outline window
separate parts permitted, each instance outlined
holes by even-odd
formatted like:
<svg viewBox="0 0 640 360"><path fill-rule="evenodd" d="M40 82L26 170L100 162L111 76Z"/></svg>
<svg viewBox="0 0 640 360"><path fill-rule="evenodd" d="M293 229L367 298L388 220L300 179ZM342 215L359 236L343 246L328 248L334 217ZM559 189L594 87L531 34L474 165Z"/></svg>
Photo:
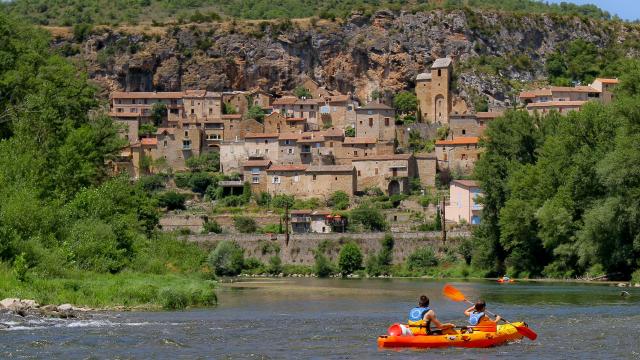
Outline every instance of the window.
<svg viewBox="0 0 640 360"><path fill-rule="evenodd" d="M194 113L194 111L193 107L190 111L190 112L193 116Z"/></svg>
<svg viewBox="0 0 640 360"><path fill-rule="evenodd" d="M398 172L397 168L393 168L392 171L392 175L393 177L397 177L398 176Z"/></svg>
<svg viewBox="0 0 640 360"><path fill-rule="evenodd" d="M186 139L188 140L183 140L183 149L186 150L190 150L191 148L191 140L190 140Z"/></svg>
<svg viewBox="0 0 640 360"><path fill-rule="evenodd" d="M361 176L361 172L359 169L357 172L358 177L359 176Z"/></svg>
<svg viewBox="0 0 640 360"><path fill-rule="evenodd" d="M164 140L163 142L163 146L166 147L167 147L168 143L167 140Z"/></svg>
<svg viewBox="0 0 640 360"><path fill-rule="evenodd" d="M288 150L287 148L287 153L291 155L292 154L294 154L294 150L293 148L289 148Z"/></svg>
<svg viewBox="0 0 640 360"><path fill-rule="evenodd" d="M251 170L251 174L254 175L258 175L260 173L260 169L258 168L252 168Z"/></svg>
<svg viewBox="0 0 640 360"><path fill-rule="evenodd" d="M189 135L188 131L184 131L184 135L185 137L189 137Z"/></svg>
<svg viewBox="0 0 640 360"><path fill-rule="evenodd" d="M354 157L357 157L358 156L358 152L354 150Z"/></svg>
<svg viewBox="0 0 640 360"><path fill-rule="evenodd" d="M314 118L316 117L315 112L316 111L310 111L309 114L309 118Z"/></svg>
<svg viewBox="0 0 640 360"><path fill-rule="evenodd" d="M190 104L191 102L191 106L194 106L194 100L191 100Z"/></svg>
<svg viewBox="0 0 640 360"><path fill-rule="evenodd" d="M213 111L213 109L211 108L209 108L209 115L212 115Z"/></svg>
<svg viewBox="0 0 640 360"><path fill-rule="evenodd" d="M443 160L446 161L448 160L448 155L445 153L443 156Z"/></svg>
<svg viewBox="0 0 640 360"><path fill-rule="evenodd" d="M317 177L318 176L314 174L312 178L313 181L315 181Z"/></svg>
<svg viewBox="0 0 640 360"><path fill-rule="evenodd" d="M372 110L368 110L367 113L368 115L372 115L373 113L373 111Z"/></svg>
<svg viewBox="0 0 640 360"><path fill-rule="evenodd" d="M338 179L338 177L335 177L336 182Z"/></svg>
<svg viewBox="0 0 640 360"><path fill-rule="evenodd" d="M387 116L384 120L385 122L385 126L389 126L390 124L390 120Z"/></svg>
<svg viewBox="0 0 640 360"><path fill-rule="evenodd" d="M373 118L370 118L368 119L369 123L369 127L372 127L373 125Z"/></svg>
<svg viewBox="0 0 640 360"><path fill-rule="evenodd" d="M379 170L377 169L379 168L375 168L375 175L378 175Z"/></svg>
<svg viewBox="0 0 640 360"><path fill-rule="evenodd" d="M333 142L331 142L329 143L330 147L333 147Z"/></svg>
<svg viewBox="0 0 640 360"><path fill-rule="evenodd" d="M290 140L285 140L284 143L286 145L290 145L291 141L290 143Z"/></svg>
<svg viewBox="0 0 640 360"><path fill-rule="evenodd" d="M276 184L280 184L280 180L279 176L273 176L272 179L272 183Z"/></svg>
<svg viewBox="0 0 640 360"><path fill-rule="evenodd" d="M264 144L268 144L268 140L264 140Z"/></svg>
<svg viewBox="0 0 640 360"><path fill-rule="evenodd" d="M465 154L461 154L461 160L467 160L467 155Z"/></svg>
<svg viewBox="0 0 640 360"><path fill-rule="evenodd" d="M252 179L252 183L254 184L258 184L259 182L259 176L253 176Z"/></svg>
<svg viewBox="0 0 640 360"><path fill-rule="evenodd" d="M461 135L465 135L466 133L466 129L462 129L461 133L463 134Z"/></svg>
<svg viewBox="0 0 640 360"><path fill-rule="evenodd" d="M479 124L481 127L484 126L484 121L480 120L482 121L479 121Z"/></svg>
<svg viewBox="0 0 640 360"><path fill-rule="evenodd" d="M442 70L438 69L438 75L436 76L440 77L441 75L441 71Z"/></svg>
<svg viewBox="0 0 640 360"><path fill-rule="evenodd" d="M293 180L295 181L293 182L299 182L299 175L295 175Z"/></svg>

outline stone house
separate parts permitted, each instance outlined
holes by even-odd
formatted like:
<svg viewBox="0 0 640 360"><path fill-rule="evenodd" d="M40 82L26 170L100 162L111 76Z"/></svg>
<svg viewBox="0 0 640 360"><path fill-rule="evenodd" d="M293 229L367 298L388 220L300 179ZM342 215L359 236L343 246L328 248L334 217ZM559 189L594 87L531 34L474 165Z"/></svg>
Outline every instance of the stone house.
<svg viewBox="0 0 640 360"><path fill-rule="evenodd" d="M435 182L437 170L437 159L435 153L417 153L414 154L416 169L416 175L420 180L421 185L428 188L437 186Z"/></svg>
<svg viewBox="0 0 640 360"><path fill-rule="evenodd" d="M220 171L225 174L238 173L242 173L243 169L242 164L249 158L249 154L245 145L244 139L239 141L223 141L220 145Z"/></svg>
<svg viewBox="0 0 640 360"><path fill-rule="evenodd" d="M289 117L284 116L281 112L274 112L264 117L264 132L273 133L300 133L306 130L306 119L303 118Z"/></svg>
<svg viewBox="0 0 640 360"><path fill-rule="evenodd" d="M392 141L396 138L395 127L395 113L394 109L384 104L374 103L369 103L366 106L356 109L356 137L363 137L374 138L380 141Z"/></svg>
<svg viewBox="0 0 640 360"><path fill-rule="evenodd" d="M279 147L278 160L278 164L289 164L289 165L302 163L301 158L300 149L297 142L301 134L293 133L281 133L278 138Z"/></svg>
<svg viewBox="0 0 640 360"><path fill-rule="evenodd" d="M184 116L182 119L169 116L169 122L184 121L184 119L196 120L199 122L203 122L209 119L214 120L220 120L222 113L222 96L220 93L203 90L185 90L183 96Z"/></svg>
<svg viewBox="0 0 640 360"><path fill-rule="evenodd" d="M601 92L600 93L600 100L606 104L612 102L614 99L613 91L615 87L620 81L617 79L600 78L596 78L590 86Z"/></svg>
<svg viewBox="0 0 640 360"><path fill-rule="evenodd" d="M292 210L290 213L290 217L291 229L293 233L328 233L332 232L332 226L328 219L329 219L331 214L329 211L313 210Z"/></svg>
<svg viewBox="0 0 640 360"><path fill-rule="evenodd" d="M272 163L270 160L248 160L243 163L243 177L244 181L249 182L251 186L252 193L256 194L267 191L267 175L266 171Z"/></svg>
<svg viewBox="0 0 640 360"><path fill-rule="evenodd" d="M264 110L271 109L273 98L269 93L263 90L258 88L249 92L249 95L251 99L251 103L250 106L260 106Z"/></svg>
<svg viewBox="0 0 640 360"><path fill-rule="evenodd" d="M480 158L482 150L479 146L479 137L458 137L450 140L438 140L435 144L435 151L439 169L447 169L460 171L466 174L470 173L472 170L475 162Z"/></svg>
<svg viewBox="0 0 640 360"><path fill-rule="evenodd" d="M565 114L571 111L579 111L582 106L588 101L600 101L604 103L608 103L612 101L613 97L612 89L618 83L618 79L606 79L598 78L591 84L587 86L562 87L554 86L547 88L536 89L521 92L519 96L520 100L525 104L527 110L531 113L537 112L544 114L554 111Z"/></svg>
<svg viewBox="0 0 640 360"><path fill-rule="evenodd" d="M230 92L222 92L222 102L224 103L225 109L231 109L234 113L239 115L246 116L247 113L250 106L248 97L250 96L242 91L234 91Z"/></svg>
<svg viewBox="0 0 640 360"><path fill-rule="evenodd" d="M458 137L480 137L483 135L488 123L498 117L502 116L503 112L479 112L475 114L451 114L449 118L449 140Z"/></svg>
<svg viewBox="0 0 640 360"><path fill-rule="evenodd" d="M290 195L299 196L302 192L304 197L305 187L302 183L302 179L305 175L306 165L271 165L267 170L267 192L273 196L282 195Z"/></svg>
<svg viewBox="0 0 640 360"><path fill-rule="evenodd" d="M278 160L278 149L279 151L278 142L279 134L275 133L248 133L244 135L245 140L244 144L249 158L262 159L268 159L274 161Z"/></svg>
<svg viewBox="0 0 640 360"><path fill-rule="evenodd" d="M320 123L323 127L330 126L340 128L344 128L348 125L355 126L356 118L356 113L355 111L357 104L350 95L337 95L333 96L326 96L317 100L319 107Z"/></svg>
<svg viewBox="0 0 640 360"><path fill-rule="evenodd" d="M418 74L416 78L416 95L418 100L419 114L422 121L436 123L447 124L449 120L449 115L452 111L452 100L450 92L450 88L452 72L452 58L440 58L435 60L430 69L430 72Z"/></svg>
<svg viewBox="0 0 640 360"><path fill-rule="evenodd" d="M378 188L390 195L410 192L410 179L417 177L415 158L410 154L394 154L386 155L370 156L366 158L355 158L351 161L356 170L357 182L357 187L360 192L367 188Z"/></svg>
<svg viewBox="0 0 640 360"><path fill-rule="evenodd" d="M353 194L356 189L356 180L354 168L349 166L329 165L316 166L298 165L271 165L267 170L268 179L267 182L267 191L273 196L281 194L291 195L301 198L310 198L317 197L325 200L334 192L340 190L344 191L348 194Z"/></svg>
<svg viewBox="0 0 640 360"><path fill-rule="evenodd" d="M476 181L470 180L453 180L450 185L449 205L445 205L445 220L459 223L464 222L468 224L476 225L480 224L483 205L478 202L478 197L482 196L482 191Z"/></svg>

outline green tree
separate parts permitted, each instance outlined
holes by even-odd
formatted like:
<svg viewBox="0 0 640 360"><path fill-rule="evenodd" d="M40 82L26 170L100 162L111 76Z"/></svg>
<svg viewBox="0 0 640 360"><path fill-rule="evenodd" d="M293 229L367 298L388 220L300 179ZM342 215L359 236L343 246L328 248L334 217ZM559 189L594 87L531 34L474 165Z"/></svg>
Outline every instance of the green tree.
<svg viewBox="0 0 640 360"><path fill-rule="evenodd" d="M436 266L438 263L437 257L435 255L432 249L427 247L423 247L416 250L407 258L406 266L409 271L420 273L424 273L428 268Z"/></svg>
<svg viewBox="0 0 640 360"><path fill-rule="evenodd" d="M253 119L259 122L263 122L265 116L265 112L260 105L253 105L248 109L248 113L247 114L248 118Z"/></svg>
<svg viewBox="0 0 640 360"><path fill-rule="evenodd" d="M357 223L362 224L365 229L373 231L383 231L387 229L387 224L382 213L377 209L370 207L367 205L361 205L351 211L351 220Z"/></svg>
<svg viewBox="0 0 640 360"><path fill-rule="evenodd" d="M164 120L167 116L167 108L165 104L163 103L156 103L152 105L151 113L151 117L153 121L153 123L156 127L161 126Z"/></svg>
<svg viewBox="0 0 640 360"><path fill-rule="evenodd" d="M346 210L350 204L349 195L345 192L341 190L333 192L327 200L327 206L332 208L335 210Z"/></svg>
<svg viewBox="0 0 640 360"><path fill-rule="evenodd" d="M343 277L354 272L358 270L362 267L363 256L360 249L357 244L351 242L347 242L341 249L339 255L338 266Z"/></svg>
<svg viewBox="0 0 640 360"><path fill-rule="evenodd" d="M293 92L295 96L301 99L303 98L310 99L313 97L310 91L302 86L300 85L295 88Z"/></svg>
<svg viewBox="0 0 640 360"><path fill-rule="evenodd" d="M257 230L257 226L255 221L253 218L245 216L237 216L233 218L234 224L234 228L241 233L255 233Z"/></svg>
<svg viewBox="0 0 640 360"><path fill-rule="evenodd" d="M326 255L321 252L316 251L314 257L314 271L317 276L321 278L328 277L335 272L334 268L330 260L326 256Z"/></svg>
<svg viewBox="0 0 640 360"><path fill-rule="evenodd" d="M356 131L355 127L349 126L345 128L345 137L355 137L356 135Z"/></svg>
<svg viewBox="0 0 640 360"><path fill-rule="evenodd" d="M208 258L208 263L214 271L216 275L225 276L234 276L240 274L243 268L244 262L244 250L235 242L226 240L219 243L216 247L210 254Z"/></svg>
<svg viewBox="0 0 640 360"><path fill-rule="evenodd" d="M414 93L406 91L401 92L396 94L393 101L395 109L402 114L407 114L414 113L417 109L418 103L416 95Z"/></svg>
<svg viewBox="0 0 640 360"><path fill-rule="evenodd" d="M165 207L169 210L177 210L179 209L184 210L185 208L186 195L172 191L163 193L159 196L158 203L159 207Z"/></svg>
<svg viewBox="0 0 640 360"><path fill-rule="evenodd" d="M272 206L275 208L283 209L287 207L291 209L294 205L295 201L295 197L292 195L279 194L281 195L275 195L271 201Z"/></svg>

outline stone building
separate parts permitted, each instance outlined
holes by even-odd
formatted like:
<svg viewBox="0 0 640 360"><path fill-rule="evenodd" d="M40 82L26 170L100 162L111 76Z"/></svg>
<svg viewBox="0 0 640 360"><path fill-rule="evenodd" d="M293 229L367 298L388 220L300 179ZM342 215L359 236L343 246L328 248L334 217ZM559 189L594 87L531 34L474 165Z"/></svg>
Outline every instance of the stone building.
<svg viewBox="0 0 640 360"><path fill-rule="evenodd" d="M543 114L555 111L565 114L571 111L579 111L584 104L589 101L599 101L606 104L612 101L613 97L613 88L618 83L618 79L606 79L598 78L591 84L587 86L562 87L556 86L524 91L520 93L519 98L524 103L527 110L531 113L537 112Z"/></svg>
<svg viewBox="0 0 640 360"><path fill-rule="evenodd" d="M392 141L396 139L395 126L395 110L387 105L378 103L369 103L366 106L356 109L356 137L364 137L373 138L379 141Z"/></svg>
<svg viewBox="0 0 640 360"><path fill-rule="evenodd" d="M248 160L243 163L243 179L251 184L251 189L254 194L256 194L267 191L267 176L266 171L272 163L270 160Z"/></svg>
<svg viewBox="0 0 640 360"><path fill-rule="evenodd" d="M414 154L416 169L416 175L420 180L421 185L428 188L436 186L435 182L437 169L437 159L435 153L417 153Z"/></svg>
<svg viewBox="0 0 640 360"><path fill-rule="evenodd" d="M480 158L482 150L478 145L479 141L479 137L459 137L449 140L438 140L435 144L435 150L439 169L449 169L453 171L459 171L466 174L471 172L476 161Z"/></svg>
<svg viewBox="0 0 640 360"><path fill-rule="evenodd" d="M390 195L410 192L410 179L417 176L415 158L410 154L393 154L389 155L370 156L366 158L355 158L351 161L356 170L357 182L357 187L359 191L363 191L368 188L378 188Z"/></svg>
<svg viewBox="0 0 640 360"><path fill-rule="evenodd" d="M275 161L278 159L279 152L278 143L279 134L275 133L247 133L245 136L245 140L244 144L249 158L264 159Z"/></svg>
<svg viewBox="0 0 640 360"><path fill-rule="evenodd" d="M220 93L203 90L185 90L182 98L184 108L183 117L172 117L170 113L169 120L171 122L179 122L188 119L192 121L197 120L200 122L206 122L210 120L219 120L222 115L222 96Z"/></svg>
<svg viewBox="0 0 640 360"><path fill-rule="evenodd" d="M453 180L450 185L450 195L449 204L445 206L445 220L459 223L463 222L469 224L476 225L480 224L481 216L483 205L478 202L478 197L482 195L482 191L476 181L468 180Z"/></svg>
<svg viewBox="0 0 640 360"><path fill-rule="evenodd" d="M249 158L249 154L243 139L239 141L223 141L220 145L220 171L225 174L238 173L242 173L243 169L242 164Z"/></svg>
<svg viewBox="0 0 640 360"><path fill-rule="evenodd" d="M222 92L222 101L226 110L232 110L236 114L246 116L247 113L250 106L249 101L249 94L242 91L234 91L230 92Z"/></svg>
<svg viewBox="0 0 640 360"><path fill-rule="evenodd" d="M274 112L264 117L264 131L270 133L300 133L306 131L306 118L291 117L287 117L279 112Z"/></svg>
<svg viewBox="0 0 640 360"><path fill-rule="evenodd" d="M331 222L329 221L331 212L327 211L313 210L292 210L290 213L290 217L291 229L293 233L328 233L332 232Z"/></svg>
<svg viewBox="0 0 640 360"><path fill-rule="evenodd" d="M419 74L416 78L416 95L418 100L418 104L420 117L423 122L431 122L447 124L449 120L449 115L452 111L452 100L450 92L450 87L452 72L452 58L440 58L435 60L431 67L430 72Z"/></svg>
<svg viewBox="0 0 640 360"><path fill-rule="evenodd" d="M350 166L330 165L313 166L303 165L271 165L267 170L267 191L273 196L284 194L291 195L301 198L310 198L317 197L325 200L334 192L340 190L344 191L348 194L353 194L356 190L356 180L354 168Z"/></svg>
<svg viewBox="0 0 640 360"><path fill-rule="evenodd" d="M458 137L481 137L486 129L488 123L498 117L502 116L503 112L479 112L475 114L451 114L449 120L449 140Z"/></svg>
<svg viewBox="0 0 640 360"><path fill-rule="evenodd" d="M331 126L343 129L348 125L355 126L356 120L356 113L355 111L357 104L350 95L336 95L334 96L326 96L317 100L319 106L320 122L323 127Z"/></svg>

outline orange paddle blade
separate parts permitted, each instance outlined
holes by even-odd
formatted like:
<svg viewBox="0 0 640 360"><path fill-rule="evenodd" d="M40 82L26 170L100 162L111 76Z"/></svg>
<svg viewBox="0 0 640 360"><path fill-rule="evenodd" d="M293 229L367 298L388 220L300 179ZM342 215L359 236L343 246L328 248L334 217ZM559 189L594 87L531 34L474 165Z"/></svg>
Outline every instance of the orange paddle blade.
<svg viewBox="0 0 640 360"><path fill-rule="evenodd" d="M522 335L530 339L530 340L534 340L536 339L538 335L534 331L527 327L523 326L516 326L516 330Z"/></svg>
<svg viewBox="0 0 640 360"><path fill-rule="evenodd" d="M453 286L449 284L446 284L443 288L443 294L448 298L453 301L464 301L465 297L463 293L462 293L457 289Z"/></svg>

